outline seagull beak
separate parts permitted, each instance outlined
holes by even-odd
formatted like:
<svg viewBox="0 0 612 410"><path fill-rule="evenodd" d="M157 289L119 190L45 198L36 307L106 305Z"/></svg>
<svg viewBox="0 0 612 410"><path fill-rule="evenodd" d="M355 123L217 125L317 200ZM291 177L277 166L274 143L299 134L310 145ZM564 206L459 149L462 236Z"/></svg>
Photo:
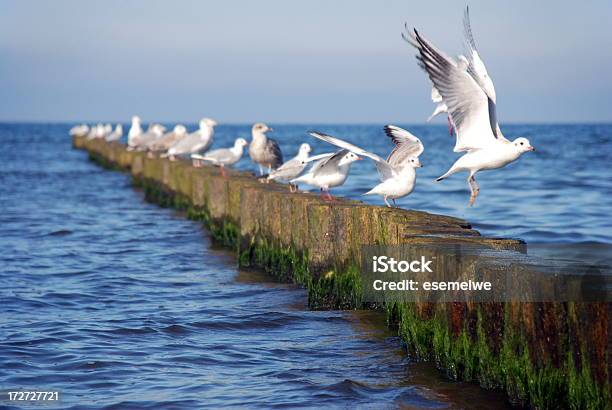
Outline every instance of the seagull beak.
<svg viewBox="0 0 612 410"><path fill-rule="evenodd" d="M268 127L267 131L270 132L274 131L274 129L270 127Z"/></svg>
<svg viewBox="0 0 612 410"><path fill-rule="evenodd" d="M529 149L529 151L534 151L535 153L536 150L532 145Z"/></svg>
<svg viewBox="0 0 612 410"><path fill-rule="evenodd" d="M358 156L357 156L356 160L363 160L363 158Z"/></svg>

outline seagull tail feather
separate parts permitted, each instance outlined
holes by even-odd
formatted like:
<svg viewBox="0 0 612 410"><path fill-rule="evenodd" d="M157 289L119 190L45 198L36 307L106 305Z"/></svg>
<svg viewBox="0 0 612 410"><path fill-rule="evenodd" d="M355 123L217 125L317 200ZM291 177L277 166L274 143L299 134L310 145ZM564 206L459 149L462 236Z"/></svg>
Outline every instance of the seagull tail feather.
<svg viewBox="0 0 612 410"><path fill-rule="evenodd" d="M435 179L436 182L439 182L443 180L458 171L454 168L450 168L446 173Z"/></svg>
<svg viewBox="0 0 612 410"><path fill-rule="evenodd" d="M374 195L378 193L376 191L375 193L375 188L374 188L369 191L362 194L361 194L362 196L369 195Z"/></svg>

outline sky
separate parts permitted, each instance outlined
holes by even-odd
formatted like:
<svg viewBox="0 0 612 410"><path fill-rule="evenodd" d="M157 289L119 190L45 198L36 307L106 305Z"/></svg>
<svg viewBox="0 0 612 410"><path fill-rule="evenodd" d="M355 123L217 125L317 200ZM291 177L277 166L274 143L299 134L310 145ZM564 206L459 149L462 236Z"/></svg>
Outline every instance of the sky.
<svg viewBox="0 0 612 410"><path fill-rule="evenodd" d="M0 121L127 121L136 113L146 121L175 121L194 122L206 115L226 124L262 121L273 123L423 123L434 107L429 98L429 81L415 63L415 50L400 38L405 23L416 28L441 49L454 56L463 52L462 19L465 3L457 1L313 0L136 1L132 0L90 1L0 1ZM472 28L480 53L496 86L499 122L612 122L612 1L517 1L510 2L470 1Z"/></svg>

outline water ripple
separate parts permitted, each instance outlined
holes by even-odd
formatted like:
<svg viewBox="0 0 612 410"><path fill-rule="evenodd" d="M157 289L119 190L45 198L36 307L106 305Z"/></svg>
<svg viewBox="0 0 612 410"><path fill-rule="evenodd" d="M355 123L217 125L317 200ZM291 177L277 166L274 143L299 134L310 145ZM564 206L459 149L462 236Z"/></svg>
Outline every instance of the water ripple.
<svg viewBox="0 0 612 410"><path fill-rule="evenodd" d="M372 408L499 408L505 402L498 393L481 391L476 385L446 382L430 365L425 369L408 361L397 338L383 326L384 317L378 312L313 312L305 310L306 292L292 285L275 283L262 273L236 270L233 254L212 247L200 225L184 219L172 211L144 203L141 193L131 188L128 175L106 171L89 162L86 153L71 149L67 137L68 125L31 124L0 124L0 180L7 188L0 197L0 262L0 304L2 308L0 327L0 386L16 390L39 389L61 391L62 401L56 408L92 409L275 408L349 407ZM601 240L594 231L601 225L598 214L606 209L602 206L590 207L593 229L578 225L543 224L540 213L525 219L525 210L518 209L511 214L522 222L520 232L542 237L563 228L563 235L579 236L583 240ZM460 183L441 186L445 201L427 202L427 209L463 215L465 194ZM285 151L291 153L290 142L306 139L300 127L280 127ZM514 229L503 225L484 208L478 218L485 230ZM503 208L490 179L485 182L494 199L487 198L493 213ZM346 185L344 193L371 183L356 167L355 185ZM243 130L219 127L219 144ZM402 202L419 207L425 204L422 191ZM571 213L577 207L569 201L559 204L560 212ZM534 209L538 202L525 196L526 205ZM439 188L424 182L422 189L432 192ZM357 127L364 142L370 134Z"/></svg>

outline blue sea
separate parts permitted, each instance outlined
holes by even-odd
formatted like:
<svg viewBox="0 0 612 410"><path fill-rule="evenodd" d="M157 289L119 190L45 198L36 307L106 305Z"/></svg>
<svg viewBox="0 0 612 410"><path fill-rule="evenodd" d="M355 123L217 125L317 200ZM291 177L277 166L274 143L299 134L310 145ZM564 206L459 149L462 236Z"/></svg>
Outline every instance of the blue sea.
<svg viewBox="0 0 612 410"><path fill-rule="evenodd" d="M174 211L145 203L142 193L131 186L129 175L103 170L87 160L87 153L71 149L68 131L73 124L0 124L0 307L0 391L59 391L61 402L51 408L105 409L148 408L347 408L504 408L504 396L470 384L448 382L429 364L413 363L405 354L396 336L384 326L384 317L377 312L308 311L304 289L276 282L261 273L238 270L233 253L215 247L199 224ZM482 189L475 208L467 208L468 194L465 176L457 175L441 183L432 182L456 160L446 126L404 126L420 137L426 146L414 194L399 201L399 206L466 218L486 235L520 237L533 244L612 244L610 159L612 125L516 125L503 127L507 136L527 136L537 149L503 170L482 173L478 179ZM337 136L384 156L393 148L379 125L272 125L286 158L294 155L300 142L309 142L317 154L331 149L304 132L313 128ZM373 165L366 160L356 163L346 184L332 193L357 198L377 182ZM249 126L222 125L217 128L214 147L228 146L237 136L250 137ZM242 169L255 170L246 157L237 166ZM1 401L1 408L22 408L15 403ZM382 204L379 198L365 197L368 202Z"/></svg>

